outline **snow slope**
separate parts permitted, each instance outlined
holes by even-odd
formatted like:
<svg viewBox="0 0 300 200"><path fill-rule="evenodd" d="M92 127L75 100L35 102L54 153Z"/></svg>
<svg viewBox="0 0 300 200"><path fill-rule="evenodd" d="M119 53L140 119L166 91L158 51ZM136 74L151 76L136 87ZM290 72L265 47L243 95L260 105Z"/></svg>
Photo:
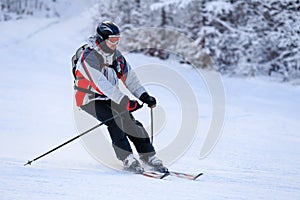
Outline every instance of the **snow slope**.
<svg viewBox="0 0 300 200"><path fill-rule="evenodd" d="M300 199L300 187L300 143L298 117L300 113L300 88L288 85L271 82L258 78L253 79L223 78L226 97L226 117L222 136L212 153L203 160L199 160L200 149L211 118L210 97L204 83L189 66L181 65L172 60L164 61L132 53L126 56L133 67L149 63L156 63L172 66L176 70L188 77L197 97L200 112L199 117L200 122L199 133L187 153L170 166L174 170L193 172L203 171L205 175L197 182L169 179L165 181L155 180L140 176L117 172L100 164L89 155L78 140L70 144L27 167L23 166L27 161L62 143L76 134L72 108L72 76L70 72L70 58L78 46L83 43L93 29L92 15L98 10L94 7L77 16L61 19L32 19L0 23L0 63L2 74L0 97L0 140L0 199L107 199L267 199ZM170 103L170 99L158 87L148 87L163 105ZM169 137L175 137L162 132L153 143L159 148L168 142Z"/></svg>

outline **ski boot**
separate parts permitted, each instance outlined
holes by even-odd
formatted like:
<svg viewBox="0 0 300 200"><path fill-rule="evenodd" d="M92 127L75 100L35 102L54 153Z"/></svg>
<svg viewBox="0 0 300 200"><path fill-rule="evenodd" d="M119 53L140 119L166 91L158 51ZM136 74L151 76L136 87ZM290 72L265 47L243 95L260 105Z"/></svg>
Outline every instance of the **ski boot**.
<svg viewBox="0 0 300 200"><path fill-rule="evenodd" d="M161 160L154 155L153 156L145 157L146 156L141 156L140 158L143 162L145 164L149 166L154 170L162 173L168 173L168 169L164 166L162 160Z"/></svg>
<svg viewBox="0 0 300 200"><path fill-rule="evenodd" d="M139 162L133 155L134 154L129 154L123 161L123 165L125 170L139 174L142 174L144 171L143 167L141 166Z"/></svg>

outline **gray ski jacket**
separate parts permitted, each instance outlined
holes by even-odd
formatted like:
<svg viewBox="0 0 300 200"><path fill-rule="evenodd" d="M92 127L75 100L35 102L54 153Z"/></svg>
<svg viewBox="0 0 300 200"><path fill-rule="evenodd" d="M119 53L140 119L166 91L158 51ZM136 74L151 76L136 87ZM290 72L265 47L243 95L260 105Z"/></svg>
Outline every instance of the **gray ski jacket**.
<svg viewBox="0 0 300 200"><path fill-rule="evenodd" d="M74 72L75 78L74 84L76 105L80 107L94 100L108 100L110 99L116 103L120 103L125 94L120 91L118 85L120 79L130 92L138 99L146 90L141 84L137 76L121 52L117 50L112 54L107 54L103 52L97 44L95 37L91 37L88 44L87 44L82 47L75 64L76 68Z"/></svg>

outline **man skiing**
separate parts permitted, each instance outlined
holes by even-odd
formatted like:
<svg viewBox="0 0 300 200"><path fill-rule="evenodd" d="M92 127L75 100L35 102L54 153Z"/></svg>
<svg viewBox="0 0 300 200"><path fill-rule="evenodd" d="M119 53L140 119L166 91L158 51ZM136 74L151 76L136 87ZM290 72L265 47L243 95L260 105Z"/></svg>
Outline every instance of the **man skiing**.
<svg viewBox="0 0 300 200"><path fill-rule="evenodd" d="M138 101L130 99L118 89L118 81L121 80L127 88L133 95L151 108L156 107L156 99L148 94L144 87L140 83L135 73L120 51L116 50L120 39L120 31L118 26L114 23L110 21L104 21L97 26L95 35L89 38L89 43L79 48L72 59L73 69L73 73L75 78L74 85L76 105L102 122L113 117L115 118L105 123L111 138L115 153L118 159L122 161L125 169L131 171L141 174L144 170L140 163L133 155L129 140L132 141L142 161L147 165L160 172L168 172L168 168L164 167L161 160L157 158L154 147L151 143L148 135L141 123L134 119L131 113L141 107Z"/></svg>

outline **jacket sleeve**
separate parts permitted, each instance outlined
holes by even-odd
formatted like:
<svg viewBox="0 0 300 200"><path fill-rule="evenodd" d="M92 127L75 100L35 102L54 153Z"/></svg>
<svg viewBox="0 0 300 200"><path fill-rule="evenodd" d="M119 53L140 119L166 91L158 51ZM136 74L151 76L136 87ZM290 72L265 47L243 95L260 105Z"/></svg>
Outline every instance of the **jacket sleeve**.
<svg viewBox="0 0 300 200"><path fill-rule="evenodd" d="M122 99L125 95L115 86L110 83L101 71L102 71L103 58L94 51L90 49L87 49L82 55L80 64L79 69L92 84L91 84L93 88L97 91L99 91L116 103L120 103Z"/></svg>
<svg viewBox="0 0 300 200"><path fill-rule="evenodd" d="M146 92L145 88L142 86L136 74L124 57L122 55L121 60L119 57L120 64L123 69L123 73L121 79L130 92L137 98L139 99L142 94Z"/></svg>

